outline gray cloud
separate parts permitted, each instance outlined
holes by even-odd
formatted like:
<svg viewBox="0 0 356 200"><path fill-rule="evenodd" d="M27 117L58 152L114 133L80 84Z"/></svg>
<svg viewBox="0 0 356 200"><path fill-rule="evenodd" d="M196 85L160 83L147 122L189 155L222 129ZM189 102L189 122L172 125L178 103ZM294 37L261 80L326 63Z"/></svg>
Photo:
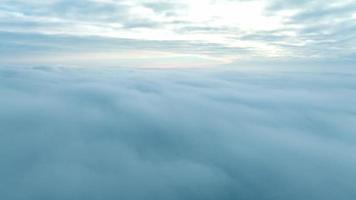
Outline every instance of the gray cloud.
<svg viewBox="0 0 356 200"><path fill-rule="evenodd" d="M355 72L353 68L314 67L254 69L168 70L102 69L79 69L43 67L19 68L1 67L0 72L0 199L207 199L343 199L355 199L356 161L355 117L356 113Z"/></svg>
<svg viewBox="0 0 356 200"><path fill-rule="evenodd" d="M76 20L83 19L92 21L99 20L107 20L120 19L120 16L123 17L129 13L125 12L130 8L123 4L118 3L102 2L98 2L87 0L79 0L74 2L67 0L62 0L50 1L43 3L35 1L25 1L19 0L17 1L6 1L1 8L8 11L12 11L19 12L27 16L59 17L61 18L78 19Z"/></svg>
<svg viewBox="0 0 356 200"><path fill-rule="evenodd" d="M220 44L189 41L165 41L143 40L126 39L102 37L91 36L81 37L77 37L65 35L53 35L31 34L4 32L0 32L0 36L3 40L0 41L0 64L13 64L19 61L19 65L25 63L20 59L33 55L37 56L39 60L37 64L46 64L46 59L50 56L61 56L62 54L81 53L116 53L119 55L128 51L160 51L165 53L190 54L196 55L203 54L209 56L243 55L249 54L250 49L246 48L239 48L227 47ZM121 65L123 64L116 60L108 65ZM17 60L12 59L10 58L15 55L17 56ZM57 64L61 64L59 60Z"/></svg>
<svg viewBox="0 0 356 200"><path fill-rule="evenodd" d="M187 7L183 4L181 4L177 2L172 2L166 1L167 2L160 1L162 2L154 2L144 3L143 5L148 8L152 9L154 12L168 16L172 16L177 15L177 12L181 11L179 10L183 10Z"/></svg>
<svg viewBox="0 0 356 200"><path fill-rule="evenodd" d="M315 4L320 2L322 1L316 0L295 0L271 0L267 9L272 11L276 11L288 9L299 8L304 7Z"/></svg>
<svg viewBox="0 0 356 200"><path fill-rule="evenodd" d="M342 1L326 3L323 1L316 0L310 1L282 1L276 0L269 3L271 4L267 7L266 11L269 15L273 15L281 11L292 10L296 11L295 14L285 20L285 27L289 27L296 34L292 37L288 37L288 39L282 40L284 48L287 51L293 52L298 55L306 55L318 57L322 59L327 59L331 56L333 57L346 58L346 56L355 50L349 45L353 45L356 32L354 28L355 23L352 17L356 10L355 3L351 1ZM297 41L302 42L303 45L295 48L293 46L293 41ZM262 39L265 38L262 34Z"/></svg>
<svg viewBox="0 0 356 200"><path fill-rule="evenodd" d="M2 9L8 12L13 12L25 16L20 19L22 21L26 21L26 18L29 18L28 23L32 23L40 18L42 23L51 23L51 26L45 24L48 29L53 29L57 26L66 25L73 23L72 25L80 24L81 25L98 25L98 23L103 23L104 27L106 23L113 23L117 25L121 25L125 28L150 27L154 27L160 24L142 16L133 15L130 11L132 10L133 6L119 1L111 2L99 2L88 0L79 0L75 1L63 0L49 1L48 3L32 2L24 2L20 0L18 1L6 1L3 7L0 6L0 13Z"/></svg>
<svg viewBox="0 0 356 200"><path fill-rule="evenodd" d="M308 7L304 9L292 18L292 20L301 21L303 20L305 22L320 20L330 20L337 18L351 17L352 13L354 13L356 9L356 3L352 2L341 5L335 6L331 6L327 4L323 3L320 2L320 4L316 4L313 6Z"/></svg>

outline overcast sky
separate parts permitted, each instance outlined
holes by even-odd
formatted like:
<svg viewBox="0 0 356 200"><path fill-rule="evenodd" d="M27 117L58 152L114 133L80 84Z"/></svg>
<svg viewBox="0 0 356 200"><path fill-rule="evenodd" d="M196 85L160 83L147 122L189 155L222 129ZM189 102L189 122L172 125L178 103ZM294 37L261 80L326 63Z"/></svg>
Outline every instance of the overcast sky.
<svg viewBox="0 0 356 200"><path fill-rule="evenodd" d="M155 67L193 67L212 66L243 62L272 60L277 61L312 61L350 63L356 55L356 1L352 0L327 1L321 0L181 0L70 0L0 0L0 64L13 65L31 64L52 65L88 65Z"/></svg>

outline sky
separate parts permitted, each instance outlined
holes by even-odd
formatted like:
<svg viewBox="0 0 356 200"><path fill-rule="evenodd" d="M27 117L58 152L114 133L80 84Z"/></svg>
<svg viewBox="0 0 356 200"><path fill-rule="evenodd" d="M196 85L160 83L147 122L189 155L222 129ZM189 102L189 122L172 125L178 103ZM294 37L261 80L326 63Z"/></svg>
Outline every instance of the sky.
<svg viewBox="0 0 356 200"><path fill-rule="evenodd" d="M326 1L320 0L165 0L57 0L39 1L35 0L0 0L0 65L22 65L26 64L39 65L100 66L169 68L180 67L202 67L254 62L258 63L273 62L304 62L349 64L356 60L356 2L352 0Z"/></svg>
<svg viewBox="0 0 356 200"><path fill-rule="evenodd" d="M205 200L356 200L356 194L356 0L159 0L0 0L0 199L9 200Z"/></svg>

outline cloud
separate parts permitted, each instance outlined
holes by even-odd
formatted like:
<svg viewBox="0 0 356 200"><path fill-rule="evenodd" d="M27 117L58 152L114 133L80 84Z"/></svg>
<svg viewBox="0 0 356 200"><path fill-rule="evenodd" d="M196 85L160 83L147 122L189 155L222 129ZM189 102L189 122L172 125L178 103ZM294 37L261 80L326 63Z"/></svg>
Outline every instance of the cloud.
<svg viewBox="0 0 356 200"><path fill-rule="evenodd" d="M187 63L185 57L204 58L213 61L208 66L220 64L219 60L233 63L238 60L295 59L309 60L314 59L321 61L331 59L348 60L355 52L355 41L356 35L354 19L356 9L354 1L345 0L327 3L321 0L303 1L305 0L285 1L276 0L270 1L241 0L235 1L231 0L215 1L206 0L192 1L184 0L180 1L140 0L131 1L127 0L118 1L106 0L82 0L73 2L66 0L53 0L44 2L19 0L11 1L5 0L0 4L0 31L15 35L23 34L28 36L26 44L30 42L31 38L35 34L43 35L44 40L34 47L34 53L41 47L46 52L53 52L53 43L47 37L71 37L71 41L80 41L79 47L84 46L89 50L93 50L102 45L99 40L89 41L81 38L103 38L116 44L130 40L136 42L129 42L129 46L117 45L116 50L114 45L105 45L119 53L124 49L138 49L143 46L152 45L149 49L161 52L179 54L189 54L182 57L173 65L178 66ZM13 45L18 41L7 41L7 37L1 35L0 44L6 47L11 43L11 50L19 49L18 55L22 52L24 44ZM53 57L62 57L45 54L37 57L38 63L52 65ZM84 61L87 56L87 50L83 49L82 52L77 52L77 57ZM89 63L73 61L65 64L85 66ZM55 44L56 48L68 49L66 41L62 48L60 43ZM127 65L127 61L120 61L116 59L116 65ZM7 58L17 60L8 53ZM162 59L161 65L168 64ZM26 53L17 57L27 57ZM94 65L104 64L100 61ZM6 63L2 64L15 64L10 62ZM142 54L139 50L136 54ZM25 60L22 64L28 64ZM25 47L29 49L31 45Z"/></svg>
<svg viewBox="0 0 356 200"><path fill-rule="evenodd" d="M149 2L143 3L144 6L150 9L159 14L163 14L167 16L177 15L180 13L177 11L184 9L186 9L186 7L184 4L180 4L177 2L161 1L159 2Z"/></svg>
<svg viewBox="0 0 356 200"><path fill-rule="evenodd" d="M38 66L31 68L0 67L0 177L0 199L210 199L355 199L354 187L356 178L355 117L355 69L344 67L276 67L267 69L259 68L232 68L196 70L149 70L104 68L98 69L85 69Z"/></svg>
<svg viewBox="0 0 356 200"><path fill-rule="evenodd" d="M159 65L165 67L181 66L182 67L189 67L196 66L217 65L229 62L229 56L243 55L248 53L249 49L228 47L220 44L210 43L204 43L185 41L165 41L126 39L91 36L85 36L51 35L35 34L0 32L0 37L4 39L0 43L0 64L22 65L25 63L29 64L44 65L48 64L59 65L78 65L83 66L83 64L93 66L100 64L101 66L150 67ZM17 59L12 58L16 55Z"/></svg>
<svg viewBox="0 0 356 200"><path fill-rule="evenodd" d="M269 10L275 11L292 9L299 8L303 8L303 7L311 5L317 3L319 4L322 1L316 0L311 1L303 0L289 0L285 1L279 0L271 0L267 8Z"/></svg>
<svg viewBox="0 0 356 200"><path fill-rule="evenodd" d="M112 38L123 40L132 39L145 45L149 41L161 42L166 41L171 44L182 43L195 44L201 47L200 52L195 52L193 56L202 57L206 56L206 52L218 51L219 54L213 56L215 60L220 59L220 52L233 61L243 58L253 60L257 57L261 59L271 58L308 60L310 58L328 59L332 50L333 56L341 61L354 54L355 39L354 18L356 9L354 1L345 0L326 4L322 0L302 1L284 1L276 0L270 1L240 0L236 1L228 0L214 1L206 0L192 1L184 0L180 1L140 0L131 1L127 0L118 1L108 0L80 0L75 2L66 0L53 0L44 2L19 0L11 1L5 0L0 6L0 31L12 33L52 35L56 36L61 35L72 36L74 41L78 36L83 37L90 36ZM235 52L241 49L247 49L249 53L242 55ZM205 46L212 43L216 46L216 50L212 50L211 45ZM101 46L99 42L92 46ZM165 51L164 44L160 51ZM84 52L77 52L78 56ZM184 51L190 51L189 47ZM81 65L86 66L87 62Z"/></svg>

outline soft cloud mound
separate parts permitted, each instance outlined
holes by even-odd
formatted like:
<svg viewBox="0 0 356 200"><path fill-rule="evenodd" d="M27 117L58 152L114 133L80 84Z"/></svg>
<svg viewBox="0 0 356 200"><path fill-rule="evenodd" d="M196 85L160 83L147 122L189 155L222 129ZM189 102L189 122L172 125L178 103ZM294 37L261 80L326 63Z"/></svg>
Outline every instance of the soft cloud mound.
<svg viewBox="0 0 356 200"><path fill-rule="evenodd" d="M273 71L228 69L192 70L77 69L46 67L22 68L9 68L1 67L0 75L0 199L20 200L25 199L125 199L129 200L138 199L271 199L276 200L299 199L355 199L356 169L356 86L355 71L351 69L325 70L299 68L292 71L287 68L280 68Z"/></svg>

